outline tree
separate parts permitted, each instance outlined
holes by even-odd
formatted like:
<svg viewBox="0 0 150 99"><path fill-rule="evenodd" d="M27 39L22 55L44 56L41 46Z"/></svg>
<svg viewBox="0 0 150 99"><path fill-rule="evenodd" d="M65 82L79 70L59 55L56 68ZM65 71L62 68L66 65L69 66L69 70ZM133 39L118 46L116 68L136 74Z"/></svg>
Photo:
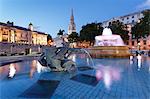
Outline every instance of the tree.
<svg viewBox="0 0 150 99"><path fill-rule="evenodd" d="M73 32L68 36L68 40L70 43L77 42L79 38L78 33L74 32Z"/></svg>
<svg viewBox="0 0 150 99"><path fill-rule="evenodd" d="M52 37L49 33L47 36L47 42L50 40L52 40Z"/></svg>
<svg viewBox="0 0 150 99"><path fill-rule="evenodd" d="M66 31L60 29L58 33L56 34L59 35L64 35L62 34Z"/></svg>
<svg viewBox="0 0 150 99"><path fill-rule="evenodd" d="M111 24L110 22L108 27L112 30L113 35L114 34L120 35L123 40L125 43L129 40L129 37L128 32L130 31L127 31L127 26L123 24L123 23L118 20L117 21L113 21Z"/></svg>
<svg viewBox="0 0 150 99"><path fill-rule="evenodd" d="M49 33L47 36L47 45L50 45L51 46L53 41L52 37Z"/></svg>
<svg viewBox="0 0 150 99"><path fill-rule="evenodd" d="M139 38L144 38L148 36L149 34L150 36L150 10L147 10L143 12L144 17L139 20L141 22L137 22L132 28L132 32L133 38L137 39L137 42Z"/></svg>
<svg viewBox="0 0 150 99"><path fill-rule="evenodd" d="M103 27L101 25L103 24L99 23L98 23L94 22L96 23L91 23L84 26L82 26L82 28L80 32L80 40L83 41L85 40L86 41L94 42L95 38L95 36L101 35L103 30Z"/></svg>

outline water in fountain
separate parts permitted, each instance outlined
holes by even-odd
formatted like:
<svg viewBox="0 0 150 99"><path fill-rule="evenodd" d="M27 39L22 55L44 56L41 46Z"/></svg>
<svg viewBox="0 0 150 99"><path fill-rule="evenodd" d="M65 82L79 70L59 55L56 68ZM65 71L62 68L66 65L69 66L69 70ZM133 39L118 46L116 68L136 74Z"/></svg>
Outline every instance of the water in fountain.
<svg viewBox="0 0 150 99"><path fill-rule="evenodd" d="M122 71L116 68L112 68L111 66L106 66L101 64L95 65L93 60L90 54L87 50L83 49L80 50L87 54L88 57L90 61L87 62L91 62L93 67L94 70L95 68L96 72L92 71L94 72L91 72L91 74L95 74L96 78L98 81L102 79L103 79L103 81L107 90L110 90L111 84L112 86L113 81L116 81L120 79L120 72Z"/></svg>
<svg viewBox="0 0 150 99"><path fill-rule="evenodd" d="M87 50L83 49L80 50L83 51L88 55L88 57L92 64L93 68L95 67L93 60L90 54ZM88 62L90 61L86 61ZM91 63L87 63L89 64Z"/></svg>
<svg viewBox="0 0 150 99"><path fill-rule="evenodd" d="M75 52L71 54L70 54L68 58L71 59L72 59L72 61L76 62L76 55L78 52L82 52L80 53L84 52L88 57L87 56L87 61L86 61L89 66L91 61L91 65L94 67L95 66L92 58L88 51L84 49L78 49L74 48L74 51L72 48L72 52ZM78 50L78 51L77 52L77 50Z"/></svg>
<svg viewBox="0 0 150 99"><path fill-rule="evenodd" d="M125 45L121 37L119 36L121 35L116 35L112 34L112 32L110 28L105 28L102 33L102 35L98 36L95 37L95 45L93 46L125 46Z"/></svg>

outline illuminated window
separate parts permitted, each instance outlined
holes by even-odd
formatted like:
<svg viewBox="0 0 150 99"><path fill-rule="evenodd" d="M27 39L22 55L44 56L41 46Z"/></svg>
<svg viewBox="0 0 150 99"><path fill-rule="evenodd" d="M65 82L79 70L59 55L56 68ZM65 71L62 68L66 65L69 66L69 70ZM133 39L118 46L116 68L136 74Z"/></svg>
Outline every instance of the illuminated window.
<svg viewBox="0 0 150 99"><path fill-rule="evenodd" d="M144 42L144 45L146 45L146 40L142 41Z"/></svg>

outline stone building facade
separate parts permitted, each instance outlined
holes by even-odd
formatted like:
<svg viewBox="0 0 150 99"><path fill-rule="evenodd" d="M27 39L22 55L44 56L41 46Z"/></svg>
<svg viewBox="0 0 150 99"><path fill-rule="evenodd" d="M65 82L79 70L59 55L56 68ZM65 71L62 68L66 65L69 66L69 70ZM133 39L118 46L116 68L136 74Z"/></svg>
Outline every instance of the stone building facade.
<svg viewBox="0 0 150 99"><path fill-rule="evenodd" d="M44 32L35 31L34 32L32 23L30 23L28 28L20 27L21 26L16 26L11 22L7 21L9 22L5 23L0 22L0 54L3 53L24 53L29 52L27 53L36 52L42 52L43 49L47 47L48 47L47 44L47 34L43 33Z"/></svg>

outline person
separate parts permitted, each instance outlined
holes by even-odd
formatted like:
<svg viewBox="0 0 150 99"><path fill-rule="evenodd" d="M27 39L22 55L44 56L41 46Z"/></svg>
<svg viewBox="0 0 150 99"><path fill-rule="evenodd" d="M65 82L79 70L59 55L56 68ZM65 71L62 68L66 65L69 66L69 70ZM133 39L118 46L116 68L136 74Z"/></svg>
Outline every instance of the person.
<svg viewBox="0 0 150 99"><path fill-rule="evenodd" d="M133 55L131 55L130 58L130 65L134 64L133 63Z"/></svg>
<svg viewBox="0 0 150 99"><path fill-rule="evenodd" d="M148 52L148 56L150 57L150 49Z"/></svg>
<svg viewBox="0 0 150 99"><path fill-rule="evenodd" d="M133 60L133 55L131 55L130 58L130 60Z"/></svg>
<svg viewBox="0 0 150 99"><path fill-rule="evenodd" d="M136 56L138 56L139 52L137 50L136 52Z"/></svg>

